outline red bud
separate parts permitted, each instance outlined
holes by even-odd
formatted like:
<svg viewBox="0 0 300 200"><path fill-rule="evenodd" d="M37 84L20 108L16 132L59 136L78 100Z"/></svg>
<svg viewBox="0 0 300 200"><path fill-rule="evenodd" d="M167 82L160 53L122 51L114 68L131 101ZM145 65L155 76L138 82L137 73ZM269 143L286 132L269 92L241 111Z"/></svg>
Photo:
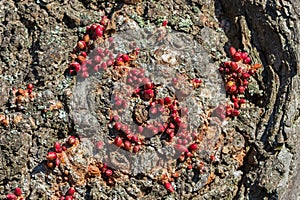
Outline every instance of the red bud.
<svg viewBox="0 0 300 200"><path fill-rule="evenodd" d="M17 187L18 188L15 188L14 194L18 196L21 196L22 195L22 191L21 188Z"/></svg>
<svg viewBox="0 0 300 200"><path fill-rule="evenodd" d="M233 59L236 61L240 61L242 58L241 52L238 51L234 54Z"/></svg>
<svg viewBox="0 0 300 200"><path fill-rule="evenodd" d="M124 144L124 148L129 151L130 150L132 146L130 141L125 141Z"/></svg>
<svg viewBox="0 0 300 200"><path fill-rule="evenodd" d="M7 194L6 196L7 200L16 200L17 198L15 194L9 193L11 194Z"/></svg>
<svg viewBox="0 0 300 200"><path fill-rule="evenodd" d="M48 152L47 157L46 155L47 160L52 161L56 159L57 157L57 156L56 152Z"/></svg>
<svg viewBox="0 0 300 200"><path fill-rule="evenodd" d="M168 22L169 21L165 20L162 22L162 26L165 26L163 27L167 26Z"/></svg>
<svg viewBox="0 0 300 200"><path fill-rule="evenodd" d="M171 183L168 182L164 184L165 188L170 192L173 193L174 191L174 189Z"/></svg>
<svg viewBox="0 0 300 200"><path fill-rule="evenodd" d="M121 138L120 137L116 137L114 143L117 147L118 147L122 146L123 142Z"/></svg>
<svg viewBox="0 0 300 200"><path fill-rule="evenodd" d="M133 152L136 153L140 150L140 146L139 145L136 145L135 147L134 145Z"/></svg>
<svg viewBox="0 0 300 200"><path fill-rule="evenodd" d="M105 175L108 177L110 177L113 173L113 171L109 169L108 169L105 171Z"/></svg>
<svg viewBox="0 0 300 200"><path fill-rule="evenodd" d="M72 196L69 195L65 197L65 200L73 200L73 196Z"/></svg>
<svg viewBox="0 0 300 200"><path fill-rule="evenodd" d="M67 195L69 195L73 196L75 193L75 188L74 187L70 187L67 193Z"/></svg>
<svg viewBox="0 0 300 200"><path fill-rule="evenodd" d="M192 151L197 149L198 147L196 143L194 143L190 145L189 149Z"/></svg>
<svg viewBox="0 0 300 200"><path fill-rule="evenodd" d="M54 148L55 152L59 153L62 152L61 144L59 142L55 142L54 144Z"/></svg>
<svg viewBox="0 0 300 200"><path fill-rule="evenodd" d="M234 56L236 52L236 49L235 48L231 46L229 49L231 57L232 56Z"/></svg>
<svg viewBox="0 0 300 200"><path fill-rule="evenodd" d="M82 41L78 41L77 46L80 50L81 48L81 50L86 48L86 44L85 41L81 40Z"/></svg>

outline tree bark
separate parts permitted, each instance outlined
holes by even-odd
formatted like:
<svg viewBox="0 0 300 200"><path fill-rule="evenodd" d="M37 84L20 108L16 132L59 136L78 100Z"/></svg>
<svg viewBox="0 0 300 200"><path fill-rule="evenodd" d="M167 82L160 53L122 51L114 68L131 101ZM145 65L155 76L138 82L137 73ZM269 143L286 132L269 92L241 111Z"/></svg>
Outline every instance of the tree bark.
<svg viewBox="0 0 300 200"><path fill-rule="evenodd" d="M0 126L0 198L3 198L17 186L22 186L24 197L31 199L46 199L66 193L70 183L64 182L58 184L65 176L58 170L53 174L45 165L45 157L55 141L64 141L69 134L74 134L74 120L70 113L70 97L76 81L70 79L66 80L64 73L70 62L70 53L88 25L99 22L103 15L111 17L116 13L124 15L124 19L132 20L142 27L150 26L149 30L156 26L161 26L162 22L166 19L168 29L189 34L202 46L213 60L210 67L218 69L218 65L226 56L225 50L232 46L249 52L254 63L263 63L263 68L252 80L257 87L254 93L246 96L251 105L237 118L230 120L223 133L218 151L219 161L212 163L209 156L205 155L208 178L196 170L185 171L184 179L176 179L177 186L175 193L169 193L160 183L146 175L130 176L124 173L124 180L117 182L117 187L107 187L106 183L89 180L83 185L75 183L77 176L69 175L71 183L78 191L76 199L132 199L139 195L144 195L140 199L209 199L300 199L300 149L299 145L300 115L299 95L300 91L299 69L300 65L300 0L172 0L149 1L135 0L115 0L109 1L97 0L42 0L36 1L0 0L0 122L6 117L11 122L6 126ZM13 88L26 88L26 83L33 83L38 96L35 101L27 101L20 110L14 105L16 101L12 93ZM238 160L230 153L230 141L241 146L242 159ZM64 108L51 114L47 109L56 102L62 102ZM19 116L23 120L19 123L14 123ZM78 154L74 161L82 159ZM226 146L227 153L222 154ZM135 183L133 188L127 186ZM194 176L199 183L195 184ZM181 187L186 182L187 187ZM88 164L87 160L81 162Z"/></svg>
<svg viewBox="0 0 300 200"><path fill-rule="evenodd" d="M253 167L244 167L244 178L240 186L240 190L237 197L244 199L259 199L266 197L273 199L295 199L299 198L300 194L299 182L300 178L299 141L299 71L300 47L299 43L300 23L299 19L300 9L300 1L250 0L243 1L233 0L220 0L226 17L230 20L233 29L226 32L231 43L240 46L253 52L257 52L257 60L264 64L264 69L262 73L262 77L259 81L260 86L265 91L262 104L257 106L263 108L263 113L261 118L257 124L254 137L249 138L250 148L245 165L252 165L247 162L254 159L257 160L257 166Z"/></svg>

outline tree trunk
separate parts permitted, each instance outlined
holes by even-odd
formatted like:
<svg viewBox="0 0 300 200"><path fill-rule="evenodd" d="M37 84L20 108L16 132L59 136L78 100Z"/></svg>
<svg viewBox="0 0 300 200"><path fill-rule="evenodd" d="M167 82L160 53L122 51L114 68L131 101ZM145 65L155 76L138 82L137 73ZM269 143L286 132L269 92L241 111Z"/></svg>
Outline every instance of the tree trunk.
<svg viewBox="0 0 300 200"><path fill-rule="evenodd" d="M255 134L249 138L250 149L248 153L244 168L244 178L240 183L240 190L238 196L247 199L262 199L262 197L268 197L276 200L279 195L280 199L295 199L299 198L300 194L299 182L300 178L299 139L299 69L300 47L299 43L300 23L299 18L300 10L299 1L253 0L240 1L230 0L221 0L221 4L225 13L225 17L231 22L232 28L226 33L231 43L242 47L251 51L257 52L257 58L264 64L264 70L260 81L260 86L264 91L264 102L257 106L263 108L263 113L260 118L255 129ZM256 160L255 167L246 161Z"/></svg>
<svg viewBox="0 0 300 200"><path fill-rule="evenodd" d="M22 186L24 197L31 199L49 199L54 196L64 195L71 184L76 188L77 199L239 199L300 199L300 150L299 146L300 114L300 107L298 99L300 92L299 72L300 62L300 0L163 0L159 1L125 0L104 1L100 0L40 0L34 1L0 0L0 137L0 198L11 192L17 186ZM124 15L123 19L135 21L141 27L161 27L163 20L168 29L189 34L206 50L204 56L209 52L214 64L205 67L217 66L225 59L229 45L249 52L254 63L262 63L263 67L252 79L254 87L247 97L250 104L239 117L229 120L228 126L224 127L219 144L213 147L219 160L213 163L208 155L203 156L208 170L200 173L198 168L193 170L183 170L183 175L174 181L177 187L173 194L169 184L168 192L164 187L159 177L141 173L136 176L125 173L116 173L116 187L110 187L103 173L96 179L89 174L82 175L81 172L91 168L89 164L80 170L74 163L87 164L90 158L74 154L73 162L64 163L66 168L57 168L51 171L46 166L45 157L48 151L53 151L53 142L66 140L68 134L74 134L76 118L71 116L70 100L76 79L66 79L64 73L70 62L70 53L85 30L86 26L100 21L102 15L106 15L110 18L119 14ZM21 106L15 104L23 99L16 100L14 88L26 88L27 83L34 83L35 100L24 100ZM99 100L95 96L106 92L100 83L101 88L95 92L94 101ZM241 151L234 151L233 143L242 144ZM102 99L97 105L104 104L109 97ZM146 162L135 161L140 165ZM89 149L82 144L81 148Z"/></svg>

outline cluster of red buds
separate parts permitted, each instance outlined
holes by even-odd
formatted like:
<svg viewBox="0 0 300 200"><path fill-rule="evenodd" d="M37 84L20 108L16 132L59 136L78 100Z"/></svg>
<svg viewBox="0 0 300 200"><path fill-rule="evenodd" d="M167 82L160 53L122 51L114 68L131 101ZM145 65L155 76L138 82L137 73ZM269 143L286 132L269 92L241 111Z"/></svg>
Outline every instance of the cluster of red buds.
<svg viewBox="0 0 300 200"><path fill-rule="evenodd" d="M74 187L70 187L65 196L61 196L59 200L73 200L74 198L74 196L75 192L76 192Z"/></svg>
<svg viewBox="0 0 300 200"><path fill-rule="evenodd" d="M55 142L53 147L54 151L49 151L46 157L47 161L47 166L52 169L59 166L62 160L62 152L67 150L67 148L72 146L78 143L78 139L74 136L70 136L67 141L66 143L62 144L58 142Z"/></svg>
<svg viewBox="0 0 300 200"><path fill-rule="evenodd" d="M237 51L234 47L230 47L230 56L232 57L232 61L228 61L224 62L220 65L219 70L222 74L224 78L226 91L230 98L231 104L226 106L226 116L231 117L237 117L240 113L239 109L243 107L246 102L245 95L245 91L248 87L250 77L256 73L257 69L261 67L261 64L257 64L251 65L251 58L249 57L247 52Z"/></svg>
<svg viewBox="0 0 300 200"><path fill-rule="evenodd" d="M143 144L144 139L151 136L159 134L164 134L168 139L171 142L176 135L176 140L175 149L184 155L179 159L183 160L187 157L192 157L192 151L197 150L197 144L193 143L188 149L187 147L197 135L197 133L188 131L187 119L188 113L188 108L185 107L181 108L177 99L168 96L163 98L156 98L157 86L150 79L143 76L144 73L142 69L132 69L127 77L127 82L135 88L133 94L142 99L149 102L147 119L155 119L160 117L161 115L168 116L168 119L164 122L157 121L150 123L145 123L137 118L134 120L141 125L136 127L132 127L126 124L121 123L118 115L113 116L112 118L114 125L114 129L118 132L118 136L115 138L114 143L117 147L121 147L129 151L136 153L138 152ZM126 101L121 99L118 95L114 96L115 107L121 110L126 108ZM200 83L199 79L196 79L196 84ZM175 82L174 78L171 82ZM142 84L142 86L136 87Z"/></svg>
<svg viewBox="0 0 300 200"><path fill-rule="evenodd" d="M17 187L17 189L16 187L14 193L10 193L6 195L6 199L9 200L25 200L24 196L23 198L22 196L22 192L21 188Z"/></svg>
<svg viewBox="0 0 300 200"><path fill-rule="evenodd" d="M111 168L110 169L106 163L102 164L103 163L95 163L90 165L89 165L87 173L88 177L100 176L100 175L106 180L107 184L112 185L114 183L113 176L112 176L114 172Z"/></svg>
<svg viewBox="0 0 300 200"><path fill-rule="evenodd" d="M104 164L100 166L102 174L109 178L110 177L113 175L113 170L108 168L107 164L105 162Z"/></svg>
<svg viewBox="0 0 300 200"><path fill-rule="evenodd" d="M189 141L185 139L178 139L176 144L175 147L179 152L183 152L182 153L178 159L179 161L183 162L186 158L191 157L193 156L193 152L198 149L198 145L195 143L190 144L190 145L187 149L186 145L187 145Z"/></svg>
<svg viewBox="0 0 300 200"><path fill-rule="evenodd" d="M82 78L86 78L99 71L105 71L111 66L111 72L120 77L125 77L124 81L129 87L126 88L126 95L131 92L132 97L138 98L140 102L144 101L141 105L137 105L133 114L134 120L137 124L133 125L129 125L121 121L120 115L124 112L129 102L118 93L114 93L112 97L113 101L111 120L111 124L114 132L116 133L113 142L117 147L137 154L146 143L146 138L159 134L163 138L167 140L170 144L174 144L174 148L180 154L179 161L190 161L198 147L197 133L189 130L188 121L188 108L180 106L180 101L187 97L188 93L182 84L179 77L174 78L170 81L175 90L175 96L167 96L160 98L158 92L161 85L157 85L145 76L145 70L136 65L133 61L136 60L140 49L136 49L132 52L127 54L120 54L114 57L114 53L110 50L113 45L113 38L109 38L106 32L108 21L107 17L103 17L100 23L88 27L82 39L77 44L74 50L76 55L69 67L69 74L73 75L77 74ZM109 182L113 177L113 170L109 169L106 164L101 164L97 167L90 166L91 175L100 174ZM54 167L60 164L60 151L54 147L55 151L49 152L52 156L47 157L48 163ZM162 182L168 192L175 192L171 183L174 179L165 179ZM197 78L188 81L194 88L200 87L202 81ZM97 44L108 41L109 48L100 48ZM96 145L98 149L103 148L104 142L98 142ZM162 22L162 26L167 26L168 21ZM135 110L143 112L137 114L136 115ZM183 81L187 81L185 76ZM192 165L187 167L191 169Z"/></svg>
<svg viewBox="0 0 300 200"><path fill-rule="evenodd" d="M122 124L121 122L115 122L114 127L119 133L119 136L116 137L114 141L114 143L117 147L121 147L128 151L133 151L131 152L137 153L140 149L140 145L142 144L142 140L143 140L138 134L134 134L128 127L126 124Z"/></svg>
<svg viewBox="0 0 300 200"><path fill-rule="evenodd" d="M73 62L69 65L68 72L71 75L78 75L82 78L87 78L92 74L96 72L105 70L109 67L113 65L115 60L113 53L107 48L103 48L97 47L96 49L97 43L102 43L105 39L105 32L107 28L109 21L108 16L103 16L99 24L95 24L86 27L86 31L82 39L78 41L76 46L73 51L74 51ZM113 42L113 38L108 38L107 42L111 43Z"/></svg>
<svg viewBox="0 0 300 200"><path fill-rule="evenodd" d="M119 54L117 58L116 59L115 65L118 66L123 66L124 64L129 62L132 58L127 54Z"/></svg>
<svg viewBox="0 0 300 200"><path fill-rule="evenodd" d="M131 69L128 74L127 77L126 81L128 85L129 85L137 89L138 90L134 93L139 93L139 89L138 87L142 84L144 83L142 82L146 82L148 78L147 77L144 81L144 69L140 68L133 68L135 69Z"/></svg>
<svg viewBox="0 0 300 200"><path fill-rule="evenodd" d="M167 96L163 98L157 98L157 93L160 86L155 84L147 77L145 77L145 69L134 67L127 69L126 84L132 88L132 95L146 102L149 106L142 108L147 110L147 116L144 116L144 121L134 115L134 120L138 125L131 126L120 121L121 117L119 115L127 106L127 101L122 98L119 93L114 93L113 98L113 109L118 112L111 118L113 127L116 132L116 136L113 143L118 147L122 148L125 150L135 153L139 152L145 143L144 142L145 138L160 134L170 142L175 141L174 147L181 155L178 160L184 161L187 158L193 156L193 152L198 148L197 144L193 141L196 137L198 133L189 131L187 123L188 113L188 108L180 106L180 101L187 96L181 86L180 81L185 78L179 75L171 80L171 84L175 90L175 97ZM116 62L115 66L127 66L131 67L131 61L135 60L137 53L131 53L128 59L123 59L124 55L119 56L121 63ZM190 82L194 88L200 87L202 80L195 78L190 80ZM162 115L164 120L159 120ZM127 61L124 65L123 60ZM152 121L148 119L157 119Z"/></svg>

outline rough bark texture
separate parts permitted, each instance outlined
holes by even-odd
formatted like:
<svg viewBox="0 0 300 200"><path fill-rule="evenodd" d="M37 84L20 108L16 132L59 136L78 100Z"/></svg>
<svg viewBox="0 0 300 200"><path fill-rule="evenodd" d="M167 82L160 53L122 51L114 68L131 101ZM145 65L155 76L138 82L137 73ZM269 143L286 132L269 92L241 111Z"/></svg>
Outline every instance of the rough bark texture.
<svg viewBox="0 0 300 200"><path fill-rule="evenodd" d="M270 199L299 199L299 189L297 184L299 167L299 150L297 146L298 141L299 117L299 107L297 95L299 92L299 80L298 78L300 49L299 44L299 1L243 1L243 4L239 1L221 1L226 16L231 22L234 31L228 31L229 40L234 44L238 44L251 51L256 51L265 68L262 75L261 86L264 91L263 104L257 105L263 109L263 113L258 121L257 125L253 131L255 134L249 136L250 149L247 156L249 162L255 161L255 166L246 161L244 167L244 178L241 182L240 192L237 197L253 199L261 199L263 194Z"/></svg>
<svg viewBox="0 0 300 200"><path fill-rule="evenodd" d="M148 23L159 25L164 18L168 19L170 28L192 35L209 53L216 66L224 59L230 45L249 52L254 62L263 64L263 69L252 79L253 87L247 97L250 101L249 105L238 118L230 121L223 131L223 140L221 140L220 162L211 166L211 170L215 176L213 180L199 190L192 192L192 188L182 188L183 193L170 194L159 184L153 185L143 177L126 175L123 182L118 182L116 188L112 189L102 182L92 181L76 188L76 199L135 199L142 194L141 199L289 199L300 199L300 160L299 137L300 107L298 99L300 91L299 79L300 55L300 0L223 0L125 1L61 0L19 1L5 0L0 2L0 114L9 120L9 125L0 127L0 198L5 200L5 195L18 186L22 188L24 196L28 199L49 199L54 196L53 191L67 192L69 184L57 186L56 176L63 176L60 171L51 172L45 166L45 156L55 141L64 139L74 131L74 120L70 114L70 92L74 86L74 80L66 79L64 72L70 60L69 56L85 26L98 21L104 13L111 17L117 10L135 20L141 27ZM24 101L21 107L16 106L12 88L25 88L29 82L34 84L37 95L34 101ZM58 101L63 103L63 108L48 112ZM237 158L242 153L246 154L241 164ZM76 157L77 162L83 161ZM71 178L76 183L76 177ZM242 150L235 150L240 146ZM187 171L186 176L190 175Z"/></svg>

